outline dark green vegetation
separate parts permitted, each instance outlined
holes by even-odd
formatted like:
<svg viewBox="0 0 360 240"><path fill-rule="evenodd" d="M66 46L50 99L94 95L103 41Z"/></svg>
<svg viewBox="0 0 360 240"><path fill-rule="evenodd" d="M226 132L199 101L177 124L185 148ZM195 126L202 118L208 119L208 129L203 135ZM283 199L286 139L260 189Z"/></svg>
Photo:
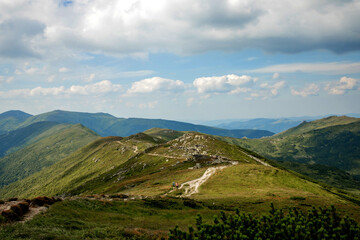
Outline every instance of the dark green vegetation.
<svg viewBox="0 0 360 240"><path fill-rule="evenodd" d="M40 122L31 125L28 127L13 131L7 134L8 138L4 137L3 141L6 146L6 139L10 139L8 143L16 143L17 139L21 143L26 144L27 146L0 159L0 186L4 186L16 181L24 178L53 164L67 156L71 153L98 138L99 136L92 131L79 124L75 125L65 124L58 124L50 122Z"/></svg>
<svg viewBox="0 0 360 240"><path fill-rule="evenodd" d="M27 118L31 117L31 115L23 112L21 111L11 110L13 111L8 111L0 114L0 135L8 132L15 129L20 124L26 120Z"/></svg>
<svg viewBox="0 0 360 240"><path fill-rule="evenodd" d="M86 113L72 112L56 110L54 111L34 116L29 118L17 127L24 127L40 121L49 121L63 123L69 123L74 124L79 123L98 133L100 136L127 136L153 128L165 128L180 131L193 131L222 136L236 137L240 138L245 136L248 138L259 138L265 136L270 136L274 133L263 130L254 130L246 129L230 130L187 123L160 119L127 118L117 118L109 114L101 113L91 114L93 113Z"/></svg>
<svg viewBox="0 0 360 240"><path fill-rule="evenodd" d="M196 229L189 227L189 232L183 232L177 227L170 231L170 235L169 240L179 240L186 239L191 240L214 239L232 239L236 240L251 239L259 240L264 239L283 240L283 239L306 240L339 239L345 239L349 240L360 239L360 228L357 222L348 218L341 218L337 213L333 205L330 209L314 208L305 214L295 208L290 208L286 215L282 210L276 210L272 204L269 215L264 215L260 218L255 218L250 214L240 214L239 210L235 215L227 215L222 211L219 218L215 217L213 224L209 224L203 223L201 215L196 220Z"/></svg>
<svg viewBox="0 0 360 240"><path fill-rule="evenodd" d="M338 168L351 174L353 178L357 178L360 174L360 119L356 118L342 117L330 117L323 119L310 122L305 122L294 128L268 138L258 139L244 139L222 138L221 139L254 151L268 158L283 161L287 161L310 164L319 164ZM349 188L348 180L342 185L345 176L338 171L329 171L324 168L308 165L308 168L304 165L291 168L295 170L320 180L325 180L324 175L331 173L328 177L334 185ZM350 187L360 189L359 185L351 179ZM319 173L314 172L315 167ZM288 164L283 166L290 166Z"/></svg>

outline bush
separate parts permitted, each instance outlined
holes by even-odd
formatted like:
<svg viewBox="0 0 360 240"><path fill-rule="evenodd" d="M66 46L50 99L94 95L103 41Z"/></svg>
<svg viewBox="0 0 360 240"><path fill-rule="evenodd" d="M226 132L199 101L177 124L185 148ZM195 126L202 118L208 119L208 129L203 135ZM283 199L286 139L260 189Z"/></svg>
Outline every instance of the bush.
<svg viewBox="0 0 360 240"><path fill-rule="evenodd" d="M289 198L291 199L289 200L307 200L305 199L307 198L298 196L294 196Z"/></svg>
<svg viewBox="0 0 360 240"><path fill-rule="evenodd" d="M9 209L10 210L6 210L2 211L1 215L8 221L15 221L20 219L20 216L16 214L13 210Z"/></svg>
<svg viewBox="0 0 360 240"><path fill-rule="evenodd" d="M196 239L270 239L274 240L291 239L297 240L338 239L348 239L346 240L360 239L360 227L355 221L347 217L342 218L337 214L336 210L333 206L329 209L313 208L306 215L294 208L289 209L289 214L284 214L282 210L276 210L272 204L269 215L256 218L249 214L240 214L238 210L236 214L228 216L222 211L220 218L214 217L214 224L207 224L203 223L200 214L196 220L196 229L190 226L188 232L181 231L177 226L169 232L169 240L176 240L185 239L189 240Z"/></svg>
<svg viewBox="0 0 360 240"><path fill-rule="evenodd" d="M16 214L19 216L22 216L24 214L21 207L18 205L14 205L10 207L10 211L11 210Z"/></svg>
<svg viewBox="0 0 360 240"><path fill-rule="evenodd" d="M24 202L20 202L18 205L21 209L24 215L26 213L29 211L29 203L25 201Z"/></svg>
<svg viewBox="0 0 360 240"><path fill-rule="evenodd" d="M44 196L40 196L38 197L37 197L31 200L32 204L40 206L44 206L45 204L50 205L51 205L56 201L55 198L51 198Z"/></svg>

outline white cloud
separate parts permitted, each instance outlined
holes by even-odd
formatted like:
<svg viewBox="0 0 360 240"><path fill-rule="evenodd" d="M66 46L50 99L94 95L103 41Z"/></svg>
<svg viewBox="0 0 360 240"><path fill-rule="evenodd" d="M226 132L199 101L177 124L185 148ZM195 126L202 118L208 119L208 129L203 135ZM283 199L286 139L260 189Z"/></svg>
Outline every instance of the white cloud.
<svg viewBox="0 0 360 240"><path fill-rule="evenodd" d="M78 85L74 85L68 88L63 87L65 86L47 88L41 87L37 87L30 89L18 89L6 91L0 91L0 97L5 98L33 97L36 96L47 96L51 95L55 96L60 95L100 95L102 94L121 91L122 89L121 85L117 84L112 84L109 80L105 80L93 84L83 85L84 86Z"/></svg>
<svg viewBox="0 0 360 240"><path fill-rule="evenodd" d="M122 89L121 85L117 84L113 84L108 80L104 80L93 84L83 85L85 86L78 85L74 85L70 87L67 91L68 93L73 94L87 95L92 94L101 94L120 91Z"/></svg>
<svg viewBox="0 0 360 240"><path fill-rule="evenodd" d="M260 85L262 88L266 88L269 89L272 96L277 96L278 94L278 90L284 87L285 85L285 81L279 81L272 85L267 84L269 83L264 83Z"/></svg>
<svg viewBox="0 0 360 240"><path fill-rule="evenodd" d="M220 76L206 77L196 78L193 83L193 84L197 89L198 93L213 93L226 92L230 92L230 93L240 86L249 83L258 81L257 80L257 78L255 78L245 75L239 76L232 74L228 75Z"/></svg>
<svg viewBox="0 0 360 240"><path fill-rule="evenodd" d="M229 94L233 94L246 93L251 91L251 89L249 88L237 88L229 92Z"/></svg>
<svg viewBox="0 0 360 240"><path fill-rule="evenodd" d="M329 94L334 95L340 95L345 94L348 90L352 90L355 89L358 81L357 79L346 77L342 77L339 81L339 82L334 83L330 83L326 85L325 89Z"/></svg>
<svg viewBox="0 0 360 240"><path fill-rule="evenodd" d="M314 83L312 83L305 87L304 89L300 90L291 89L291 91L292 95L297 96L301 96L305 97L310 96L317 95L320 89L318 85Z"/></svg>
<svg viewBox="0 0 360 240"><path fill-rule="evenodd" d="M140 81L134 82L131 87L127 92L129 93L127 94L142 93L149 93L159 91L170 91L170 92L182 90L185 88L185 83L179 80L175 80L167 79L159 77L152 77L154 78L150 78L144 79Z"/></svg>
<svg viewBox="0 0 360 240"><path fill-rule="evenodd" d="M246 48L260 48L266 51L291 53L319 49L326 49L336 52L346 52L360 49L359 19L360 1L319 1L305 0L297 2L277 0L269 1L236 0L218 1L214 0L204 1L180 0L139 0L117 1L111 0L73 1L71 5L65 6L57 1L36 0L32 1L19 0L15 1L0 1L0 56L8 58L35 57L61 54L69 56L77 52L90 52L121 56L130 55L143 57L150 52L194 53L215 50L237 51Z"/></svg>
<svg viewBox="0 0 360 240"><path fill-rule="evenodd" d="M60 67L58 71L61 73L65 73L70 71L71 70L65 67L62 67L61 69Z"/></svg>
<svg viewBox="0 0 360 240"><path fill-rule="evenodd" d="M92 82L94 79L96 75L93 73L91 73L86 79L85 77L85 82Z"/></svg>
<svg viewBox="0 0 360 240"><path fill-rule="evenodd" d="M341 74L360 73L360 62L331 62L327 63L299 63L285 64L273 65L253 70L250 72L257 72L264 73L277 72L274 74L285 73L297 72L312 73L337 74Z"/></svg>
<svg viewBox="0 0 360 240"><path fill-rule="evenodd" d="M272 79L276 79L279 78L280 74L278 73L276 71L273 75Z"/></svg>

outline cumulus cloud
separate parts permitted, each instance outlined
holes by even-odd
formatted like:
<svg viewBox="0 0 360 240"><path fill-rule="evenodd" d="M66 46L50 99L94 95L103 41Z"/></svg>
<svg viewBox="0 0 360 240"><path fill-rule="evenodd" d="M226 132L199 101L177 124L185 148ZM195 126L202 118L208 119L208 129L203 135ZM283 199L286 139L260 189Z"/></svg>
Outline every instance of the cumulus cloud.
<svg viewBox="0 0 360 240"><path fill-rule="evenodd" d="M273 75L275 78L275 74L284 73L296 72L313 73L337 74L341 74L360 73L360 62L328 62L324 63L301 63L283 64L273 65L253 70L250 72L255 72L266 73L277 72Z"/></svg>
<svg viewBox="0 0 360 240"><path fill-rule="evenodd" d="M342 77L338 82L334 83L330 83L326 85L325 89L329 94L334 95L340 95L344 94L350 90L356 89L357 84L358 80L353 78L346 77Z"/></svg>
<svg viewBox="0 0 360 240"><path fill-rule="evenodd" d="M121 85L117 84L113 84L108 80L104 80L93 84L83 85L85 86L78 85L74 85L70 87L67 91L68 93L73 94L89 95L90 94L101 94L120 91L122 89Z"/></svg>
<svg viewBox="0 0 360 240"><path fill-rule="evenodd" d="M32 1L19 0L15 1L1 1L0 6L0 57L27 57L46 56L53 52L68 54L65 50L72 52L90 52L121 56L125 55L144 56L150 52L168 52L189 54L214 50L236 51L246 48L259 48L266 51L291 53L319 49L326 49L341 53L360 49L359 13L360 5L359 1L320 1L304 0L296 4L292 1L274 0L270 1L234 0L219 1L215 0L203 1L181 0L136 0L122 1L108 0L74 1L70 4L64 5L56 1L36 0Z"/></svg>
<svg viewBox="0 0 360 240"><path fill-rule="evenodd" d="M78 85L74 85L67 88L63 86L46 88L42 87L37 87L30 89L18 89L6 91L0 91L0 97L5 98L31 97L38 96L46 96L53 95L51 96L64 95L97 95L114 92L118 92L122 90L122 86L118 84L114 84L107 80L105 80L93 84L83 85L84 86Z"/></svg>
<svg viewBox="0 0 360 240"><path fill-rule="evenodd" d="M143 93L149 93L159 91L165 91L163 92L170 91L170 92L182 90L185 88L185 83L179 80L175 80L167 79L159 77L152 77L154 78L150 78L144 79L140 81L134 82L131 87L127 92L128 94Z"/></svg>
<svg viewBox="0 0 360 240"><path fill-rule="evenodd" d="M230 74L228 75L220 76L206 77L196 78L193 83L193 84L197 89L198 93L209 93L228 92L233 94L237 92L241 92L243 89L239 88L239 86L247 84L252 82L256 82L258 78L254 78L250 76L245 75L239 76L234 74Z"/></svg>
<svg viewBox="0 0 360 240"><path fill-rule="evenodd" d="M266 88L269 89L272 96L277 96L278 94L278 90L284 87L285 85L285 81L280 81L275 83L272 85L267 84L269 83L264 83L260 85L262 88Z"/></svg>
<svg viewBox="0 0 360 240"><path fill-rule="evenodd" d="M304 89L300 90L291 89L291 91L292 95L297 96L301 96L305 97L310 96L317 95L320 89L318 85L313 83L305 87Z"/></svg>

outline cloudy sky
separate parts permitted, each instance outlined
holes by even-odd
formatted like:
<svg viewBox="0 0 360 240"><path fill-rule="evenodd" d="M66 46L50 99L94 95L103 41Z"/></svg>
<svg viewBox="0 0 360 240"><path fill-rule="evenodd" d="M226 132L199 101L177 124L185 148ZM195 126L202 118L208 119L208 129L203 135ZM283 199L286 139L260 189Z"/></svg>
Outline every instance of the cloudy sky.
<svg viewBox="0 0 360 240"><path fill-rule="evenodd" d="M360 113L360 0L165 0L72 0L0 0L0 112L17 109L33 114L59 109L74 111L105 112L121 117L139 117L184 120L208 120L232 118L275 117L334 114Z"/></svg>

